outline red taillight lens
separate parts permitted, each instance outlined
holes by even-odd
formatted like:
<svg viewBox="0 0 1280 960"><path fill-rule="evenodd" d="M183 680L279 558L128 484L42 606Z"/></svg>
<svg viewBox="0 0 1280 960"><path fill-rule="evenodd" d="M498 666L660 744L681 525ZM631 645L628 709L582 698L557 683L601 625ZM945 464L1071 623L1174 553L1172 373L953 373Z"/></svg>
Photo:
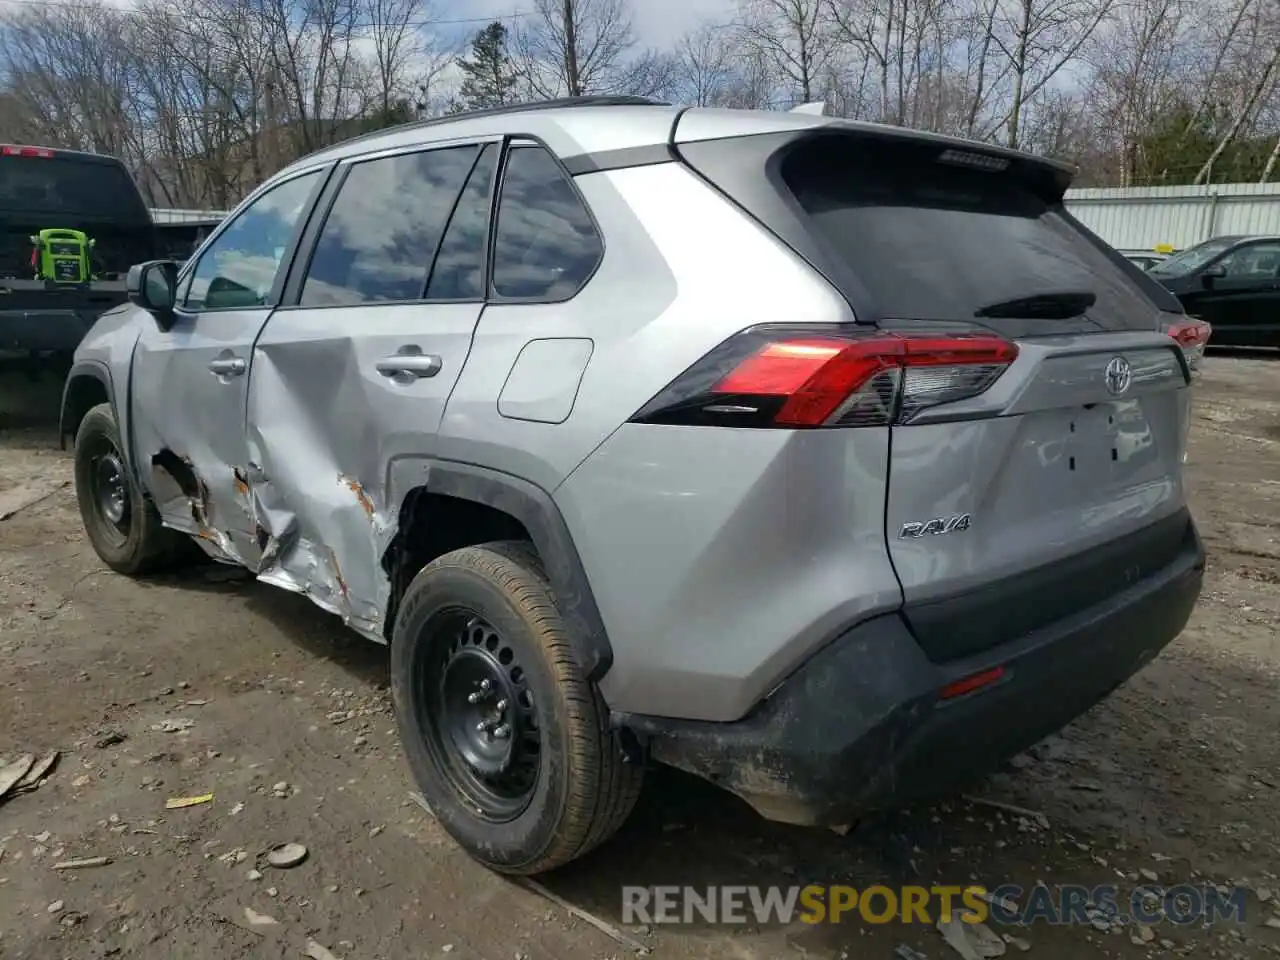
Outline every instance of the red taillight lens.
<svg viewBox="0 0 1280 960"><path fill-rule="evenodd" d="M966 333L917 335L887 333L847 327L809 328L766 326L747 329L714 350L640 410L634 419L643 422L754 427L811 428L829 426L863 426L905 422L925 408L978 395L988 389L1018 355L1017 345L992 335Z"/></svg>
<svg viewBox="0 0 1280 960"><path fill-rule="evenodd" d="M1210 323L1190 317L1185 317L1180 320L1164 325L1164 332L1178 343L1189 368L1194 375L1197 371L1212 332Z"/></svg>
<svg viewBox="0 0 1280 960"><path fill-rule="evenodd" d="M53 158L55 155L53 150L46 148L30 146L14 145L0 145L0 154L7 156L13 156L47 158Z"/></svg>
<svg viewBox="0 0 1280 960"><path fill-rule="evenodd" d="M1208 342L1212 329L1208 322L1187 318L1182 321L1167 325L1165 332L1183 347L1204 346Z"/></svg>
<svg viewBox="0 0 1280 960"><path fill-rule="evenodd" d="M943 700L954 699L974 692L994 684L1003 679L1006 670L1002 665L976 674L961 678L946 685L939 692L939 698Z"/></svg>

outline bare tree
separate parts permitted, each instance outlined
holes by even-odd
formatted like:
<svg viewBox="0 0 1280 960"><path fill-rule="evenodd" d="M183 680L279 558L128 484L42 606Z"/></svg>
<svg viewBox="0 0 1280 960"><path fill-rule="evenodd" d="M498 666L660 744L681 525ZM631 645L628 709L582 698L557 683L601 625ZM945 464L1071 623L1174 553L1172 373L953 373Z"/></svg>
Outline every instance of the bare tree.
<svg viewBox="0 0 1280 960"><path fill-rule="evenodd" d="M644 57L636 59L630 55L636 41L627 0L534 0L532 15L517 27L514 46L533 95L542 98L591 94L631 92L636 78L644 79L649 66Z"/></svg>
<svg viewBox="0 0 1280 960"><path fill-rule="evenodd" d="M1280 158L1280 136L1277 136L1273 147L1268 157L1259 181L1261 183L1268 183Z"/></svg>
<svg viewBox="0 0 1280 960"><path fill-rule="evenodd" d="M1017 147L1019 143L1019 130L1025 106L1067 66L1076 60L1082 48L1112 11L1114 0L1002 0L1002 8L992 40L1008 59L1012 81L1009 105L1004 124L1008 146Z"/></svg>
<svg viewBox="0 0 1280 960"><path fill-rule="evenodd" d="M1161 116L1173 110L1179 98L1181 48L1186 41L1187 0L1141 0L1117 8L1114 28L1099 34L1091 52L1093 78L1090 87L1090 100L1103 132L1117 150L1118 180L1123 187L1136 182L1146 164L1142 154L1142 136L1156 124Z"/></svg>
<svg viewBox="0 0 1280 960"><path fill-rule="evenodd" d="M450 61L423 41L425 23L437 17L430 0L361 0L360 11L363 21L359 33L370 41L373 48L374 78L378 107L384 117L389 116L397 100L412 96L416 82L420 82L412 66L415 60L426 62L427 79L439 73Z"/></svg>
<svg viewBox="0 0 1280 960"><path fill-rule="evenodd" d="M945 35L944 20L953 14L953 0L828 0L827 7L837 37L855 50L870 72L876 75L879 98L879 119L886 123L920 125L923 113L936 115L936 111L925 104L926 91L946 67L946 46L950 38Z"/></svg>
<svg viewBox="0 0 1280 960"><path fill-rule="evenodd" d="M1232 122L1192 181L1194 185L1206 182L1210 175L1214 164L1236 138L1251 116L1265 91L1274 91L1276 84L1276 72L1280 62L1280 46L1277 46L1266 62L1259 77L1251 89L1245 102L1237 111Z"/></svg>
<svg viewBox="0 0 1280 960"><path fill-rule="evenodd" d="M967 84L968 93L963 130L965 135L972 138L978 135L979 117L986 111L992 91L1009 72L1008 60L999 75L994 75L995 69L991 61L996 18L1000 8L1000 0L981 0L980 6L972 12L966 25L971 29L964 31L969 39L966 64L973 79L971 87ZM976 43L972 43L972 36L976 32L978 39Z"/></svg>
<svg viewBox="0 0 1280 960"><path fill-rule="evenodd" d="M786 88L785 93L789 102L813 102L825 93L821 88L823 78L828 76L834 45L834 33L823 0L743 0L737 30L744 47L759 56L769 67L776 81Z"/></svg>
<svg viewBox="0 0 1280 960"><path fill-rule="evenodd" d="M1271 181L1280 162L1280 4L1275 0L740 0L735 22L722 30L705 24L667 50L642 50L634 41L631 0L532 0L533 8L512 32L511 56L522 82L515 97L656 92L692 104L766 108L823 98L839 114L1007 143L1076 160L1088 182L1204 181L1225 176ZM372 126L395 122L421 109L442 109L443 67L467 38L435 26L434 0L134 0L0 5L0 126L12 139L114 154L128 163L151 203L223 208L296 157Z"/></svg>
<svg viewBox="0 0 1280 960"><path fill-rule="evenodd" d="M707 22L678 40L673 57L672 70L673 92L680 101L696 106L723 105L735 80L735 50L724 28Z"/></svg>
<svg viewBox="0 0 1280 960"><path fill-rule="evenodd" d="M1218 88L1218 81L1224 64L1239 35L1247 13L1256 5L1257 0L1239 0L1229 17L1228 24L1215 43L1212 65L1201 75L1200 91L1195 108L1188 120L1182 136L1183 143L1187 138ZM1201 20L1207 32L1212 32L1218 18L1211 17Z"/></svg>

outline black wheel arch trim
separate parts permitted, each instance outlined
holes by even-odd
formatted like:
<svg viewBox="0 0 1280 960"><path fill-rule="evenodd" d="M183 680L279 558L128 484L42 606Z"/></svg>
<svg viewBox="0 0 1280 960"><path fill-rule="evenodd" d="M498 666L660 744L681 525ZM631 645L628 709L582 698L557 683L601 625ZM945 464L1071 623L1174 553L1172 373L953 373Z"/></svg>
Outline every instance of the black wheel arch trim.
<svg viewBox="0 0 1280 960"><path fill-rule="evenodd" d="M582 562L563 516L549 493L527 480L492 469L455 461L430 460L427 465L426 492L469 500L504 512L518 520L528 532L541 559L579 662L588 681L598 682L612 666L613 655L601 615Z"/></svg>
<svg viewBox="0 0 1280 960"><path fill-rule="evenodd" d="M59 439L60 449L67 450L68 427L67 420L73 384L86 377L96 380L104 387L108 400L116 408L116 396L109 368L102 361L81 359L74 362L67 375L63 389L59 414ZM122 451L127 458L127 452Z"/></svg>

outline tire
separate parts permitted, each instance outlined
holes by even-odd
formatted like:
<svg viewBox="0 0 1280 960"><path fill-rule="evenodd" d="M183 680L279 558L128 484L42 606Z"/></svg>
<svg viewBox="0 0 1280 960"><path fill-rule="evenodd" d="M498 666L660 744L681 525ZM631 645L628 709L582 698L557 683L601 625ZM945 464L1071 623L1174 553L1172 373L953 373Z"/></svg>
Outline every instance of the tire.
<svg viewBox="0 0 1280 960"><path fill-rule="evenodd" d="M607 708L577 662L540 560L528 543L498 542L457 550L433 561L417 574L406 591L392 636L391 686L400 732L415 780L440 824L475 859L501 873L533 876L575 860L610 837L632 813L643 780L643 764L626 762L618 739L609 729ZM500 737L502 725L508 725L511 754L482 779L455 744L473 728L486 745L476 748L478 756ZM498 709L506 702L500 726L480 735L473 711ZM476 671L485 659L495 690L475 684ZM491 699L472 708L472 696L460 700L460 688Z"/></svg>
<svg viewBox="0 0 1280 960"><path fill-rule="evenodd" d="M154 505L142 492L125 464L116 420L111 403L102 403L90 409L79 424L74 447L74 473L77 500L86 534L96 553L112 570L131 576L140 576L181 565L192 553L192 542L184 535L164 527ZM124 508L123 521L116 521L106 512L101 495L105 482L102 472L115 469L119 477L119 501ZM114 468L103 464L108 458L114 458Z"/></svg>

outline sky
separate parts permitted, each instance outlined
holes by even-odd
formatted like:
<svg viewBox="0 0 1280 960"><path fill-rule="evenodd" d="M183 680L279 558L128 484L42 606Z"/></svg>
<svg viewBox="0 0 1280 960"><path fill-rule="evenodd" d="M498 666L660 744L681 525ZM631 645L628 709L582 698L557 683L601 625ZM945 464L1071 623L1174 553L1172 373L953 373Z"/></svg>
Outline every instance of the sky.
<svg viewBox="0 0 1280 960"><path fill-rule="evenodd" d="M668 47L679 37L705 19L721 21L728 19L734 7L732 0L632 0L633 22L638 43L642 46ZM437 0L437 8L443 17L463 19L472 18L481 19L496 16L508 16L514 12L532 9L531 0Z"/></svg>

